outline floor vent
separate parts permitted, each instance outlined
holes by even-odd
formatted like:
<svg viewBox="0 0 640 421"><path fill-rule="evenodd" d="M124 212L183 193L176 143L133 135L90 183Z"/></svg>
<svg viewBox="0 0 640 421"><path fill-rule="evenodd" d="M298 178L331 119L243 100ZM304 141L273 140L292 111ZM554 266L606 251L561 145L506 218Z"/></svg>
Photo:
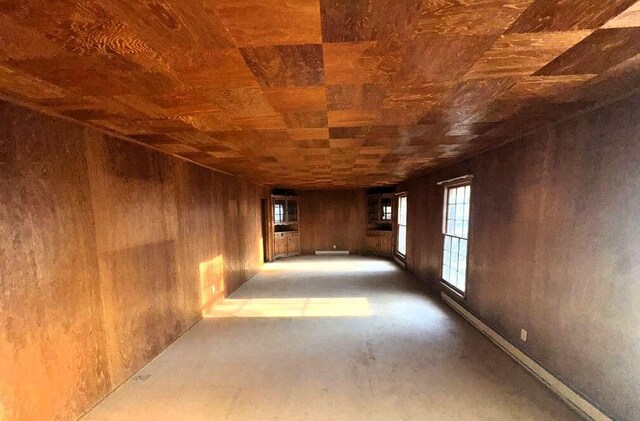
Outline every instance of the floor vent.
<svg viewBox="0 0 640 421"><path fill-rule="evenodd" d="M329 251L321 250L316 250L314 255L349 255L349 251L347 250L327 250Z"/></svg>

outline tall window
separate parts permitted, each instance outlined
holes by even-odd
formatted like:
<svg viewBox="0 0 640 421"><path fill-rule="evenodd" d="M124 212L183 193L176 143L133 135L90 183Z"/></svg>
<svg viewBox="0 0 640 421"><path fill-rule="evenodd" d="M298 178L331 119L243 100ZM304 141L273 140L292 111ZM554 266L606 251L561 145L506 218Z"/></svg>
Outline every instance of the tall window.
<svg viewBox="0 0 640 421"><path fill-rule="evenodd" d="M280 223L284 222L284 203L275 202L274 207L274 217L275 223Z"/></svg>
<svg viewBox="0 0 640 421"><path fill-rule="evenodd" d="M467 183L466 184L447 187L445 191L446 196L445 205L445 217L443 226L444 246L442 272L442 277L445 283L464 294L466 286L467 252L469 225L470 197L471 184Z"/></svg>
<svg viewBox="0 0 640 421"><path fill-rule="evenodd" d="M397 225L397 253L405 257L406 253L406 247L407 225L407 194L403 194L398 197L398 209L397 216L398 214Z"/></svg>

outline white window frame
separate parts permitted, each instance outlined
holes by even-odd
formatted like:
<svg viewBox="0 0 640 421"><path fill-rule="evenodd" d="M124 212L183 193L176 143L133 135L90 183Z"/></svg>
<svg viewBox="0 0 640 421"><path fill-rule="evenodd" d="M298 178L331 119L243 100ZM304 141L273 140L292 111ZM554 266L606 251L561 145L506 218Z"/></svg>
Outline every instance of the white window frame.
<svg viewBox="0 0 640 421"><path fill-rule="evenodd" d="M447 287L463 297L467 291L469 251L469 235L471 224L471 193L472 189L471 176L466 176L438 184L444 184L443 218L442 231L442 253L440 274L442 283ZM462 203L457 200L460 192L464 193ZM462 215L458 218L460 210L462 210ZM450 203L453 198L455 202Z"/></svg>
<svg viewBox="0 0 640 421"><path fill-rule="evenodd" d="M396 254L403 258L407 257L406 256L407 248L407 224L408 204L407 193L402 193L397 196L397 218L396 247ZM402 228L404 228L404 238L403 251L400 250ZM404 209L404 215L401 211L401 201L404 199L405 204Z"/></svg>

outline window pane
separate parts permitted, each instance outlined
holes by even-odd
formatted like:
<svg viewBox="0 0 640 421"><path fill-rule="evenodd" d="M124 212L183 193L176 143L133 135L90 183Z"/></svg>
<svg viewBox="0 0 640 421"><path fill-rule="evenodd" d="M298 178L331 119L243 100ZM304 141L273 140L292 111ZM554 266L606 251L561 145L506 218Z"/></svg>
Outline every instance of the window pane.
<svg viewBox="0 0 640 421"><path fill-rule="evenodd" d="M456 202L456 189L450 189L449 192L449 198L448 203L451 204L455 204Z"/></svg>
<svg viewBox="0 0 640 421"><path fill-rule="evenodd" d="M458 257L458 263L457 270L460 272L466 272L466 256L460 254Z"/></svg>
<svg viewBox="0 0 640 421"><path fill-rule="evenodd" d="M465 197L464 195L465 187L459 187L461 188L457 188L456 203L460 204L464 203Z"/></svg>
<svg viewBox="0 0 640 421"><path fill-rule="evenodd" d="M461 203L460 203L456 205L456 215L455 219L460 220L466 219L464 217L465 212L464 211L465 205Z"/></svg>
<svg viewBox="0 0 640 421"><path fill-rule="evenodd" d="M470 186L465 186L464 189L465 189L464 194L465 198L464 201L466 203L470 203Z"/></svg>
<svg viewBox="0 0 640 421"><path fill-rule="evenodd" d="M448 206L448 213L447 218L450 219L455 219L455 204L452 204Z"/></svg>
<svg viewBox="0 0 640 421"><path fill-rule="evenodd" d="M444 246L444 250L447 251L447 250L451 250L451 238L449 236L445 236Z"/></svg>
<svg viewBox="0 0 640 421"><path fill-rule="evenodd" d="M452 268L450 272L450 277L449 281L452 285L457 286L457 272L456 270Z"/></svg>
<svg viewBox="0 0 640 421"><path fill-rule="evenodd" d="M462 237L463 235L463 222L460 220L456 220L455 222L455 226L454 235Z"/></svg>
<svg viewBox="0 0 640 421"><path fill-rule="evenodd" d="M459 243L459 254L462 255L466 256L467 254L467 240L460 240Z"/></svg>
<svg viewBox="0 0 640 421"><path fill-rule="evenodd" d="M451 254L451 258L449 264L451 270L457 270L457 266L458 256L456 252L452 250Z"/></svg>

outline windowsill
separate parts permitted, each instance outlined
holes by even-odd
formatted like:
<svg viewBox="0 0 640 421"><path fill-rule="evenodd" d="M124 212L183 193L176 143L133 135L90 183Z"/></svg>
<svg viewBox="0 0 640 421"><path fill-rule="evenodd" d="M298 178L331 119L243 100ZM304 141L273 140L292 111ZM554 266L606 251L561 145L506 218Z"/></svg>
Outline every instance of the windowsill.
<svg viewBox="0 0 640 421"><path fill-rule="evenodd" d="M407 269L407 266L406 261L404 257L401 258L399 254L398 253L394 253L393 256L394 261L404 269Z"/></svg>
<svg viewBox="0 0 640 421"><path fill-rule="evenodd" d="M440 280L439 283L440 285L443 289L443 291L455 299L462 302L465 302L466 300L464 293L461 292L451 286L443 280Z"/></svg>

